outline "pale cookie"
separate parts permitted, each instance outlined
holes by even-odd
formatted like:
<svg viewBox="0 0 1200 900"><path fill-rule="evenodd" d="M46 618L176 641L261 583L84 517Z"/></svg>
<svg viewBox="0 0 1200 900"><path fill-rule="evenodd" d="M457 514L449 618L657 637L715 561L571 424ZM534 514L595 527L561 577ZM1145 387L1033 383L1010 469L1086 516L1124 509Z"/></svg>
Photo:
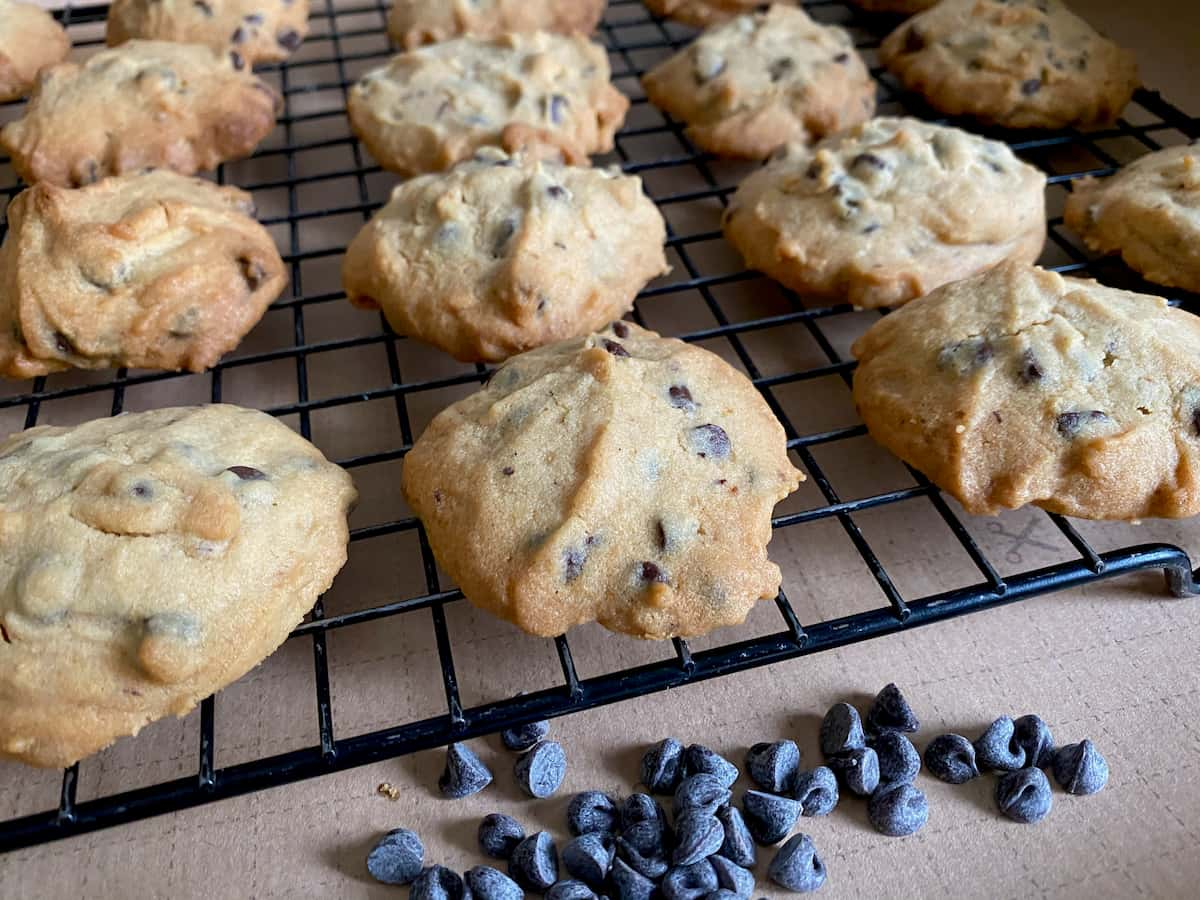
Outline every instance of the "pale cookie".
<svg viewBox="0 0 1200 900"><path fill-rule="evenodd" d="M309 0L114 0L109 8L106 30L107 43L111 46L133 39L145 39L202 44L219 53L228 54L236 68L261 62L281 62L300 46L308 30Z"/></svg>
<svg viewBox="0 0 1200 900"><path fill-rule="evenodd" d="M777 5L765 12L744 15L705 31L697 40L646 74L641 81L650 101L687 125L687 136L698 146L719 155L763 159L785 143L809 141L868 120L875 110L875 85L849 34L841 28L816 24L802 9Z"/></svg>
<svg viewBox="0 0 1200 900"><path fill-rule="evenodd" d="M651 279L669 270L664 254L665 224L655 204L643 193L640 179L612 170L565 166L524 157L511 158L491 147L446 173L418 177L396 186L390 200L349 245L342 269L347 298L363 308L382 308L393 330L431 343L463 361L497 361L544 344L595 331L630 310L637 292Z"/></svg>
<svg viewBox="0 0 1200 900"><path fill-rule="evenodd" d="M222 161L248 156L274 125L279 94L247 69L236 70L227 54L218 55L205 46L153 41L133 41L92 55L85 64L63 63L44 70L22 118L0 130L0 144L11 154L13 167L27 183L45 181L64 186L89 184L104 176L163 166L185 174L216 167Z"/></svg>
<svg viewBox="0 0 1200 900"><path fill-rule="evenodd" d="M186 715L198 702L246 673L281 644L329 585L347 558L347 512L357 496L349 476L284 424L258 411L221 405L158 410L93 421L73 428L41 427L17 434L0 445L0 754L39 766L66 766L159 718Z"/></svg>
<svg viewBox="0 0 1200 900"><path fill-rule="evenodd" d="M1126 263L1152 282L1200 293L1200 145L1167 148L1142 157L1107 179L1086 178L1075 182L1066 203L1064 218L1067 226L1080 234L1090 249L1105 253L1120 253Z"/></svg>
<svg viewBox="0 0 1200 900"><path fill-rule="evenodd" d="M39 71L44 67L60 62L70 52L71 42L65 31L51 15L37 5L9 0L0 0L0 101L9 101L25 95L32 89Z"/></svg>
<svg viewBox="0 0 1200 900"><path fill-rule="evenodd" d="M656 15L668 17L688 25L703 27L723 22L741 14L750 12L763 5L763 0L644 0L646 7ZM791 5L789 0L780 1Z"/></svg>
<svg viewBox="0 0 1200 900"><path fill-rule="evenodd" d="M431 43L437 43L466 34L484 37L494 37L505 33L545 31L567 34L575 33L588 34L595 30L604 13L608 0L395 0L388 16L388 32L396 43L408 49Z"/></svg>
<svg viewBox="0 0 1200 900"><path fill-rule="evenodd" d="M1105 123L1116 119L1139 83L1134 55L1099 34L1058 0L946 0L908 20L883 41L879 58L911 90L922 93L935 108L950 115L967 115L988 123L1015 128L1054 128Z"/></svg>
<svg viewBox="0 0 1200 900"><path fill-rule="evenodd" d="M352 129L382 166L406 176L444 170L485 146L499 146L510 152L520 150L546 157L560 157L571 163L587 164L589 154L611 151L615 132L622 122L630 102L610 84L610 68L604 48L582 37L541 32L486 38L465 37L401 53L384 66L367 72L349 92L348 112Z"/></svg>
<svg viewBox="0 0 1200 900"><path fill-rule="evenodd" d="M17 196L8 208L8 230L0 251L0 375L26 379L73 367L90 369L120 367L204 371L237 345L284 289L288 277L271 235L253 218L254 204L246 192L164 170L112 177L78 189L62 188L43 182Z"/></svg>
<svg viewBox="0 0 1200 900"><path fill-rule="evenodd" d="M937 4L938 0L850 0L854 5L866 11L910 15L923 11Z"/></svg>
<svg viewBox="0 0 1200 900"><path fill-rule="evenodd" d="M1161 298L1123 291L1016 263L1006 263L984 274L950 284L878 321L852 348L860 363L854 377L854 399L872 437L954 497L972 514L988 514L1033 504L1054 512L1086 518L1128 520L1154 516L1183 517L1200 513L1200 318L1171 307Z"/></svg>
<svg viewBox="0 0 1200 900"><path fill-rule="evenodd" d="M879 118L810 147L794 144L745 180L732 198L723 222L726 235L748 263L803 296L873 308L899 305L947 282L963 278L1007 260L1035 262L1045 241L1044 174L1015 157L1006 145L953 128L912 119Z"/></svg>
<svg viewBox="0 0 1200 900"><path fill-rule="evenodd" d="M756 601L777 595L781 570L767 558L772 508L804 479L788 459L785 434L751 381L712 353L619 321L604 332L538 349L509 360L482 390L438 414L405 458L402 482L407 501L423 522L437 560L473 603L536 635L553 636L593 619L612 630L650 639L697 635L742 621Z"/></svg>

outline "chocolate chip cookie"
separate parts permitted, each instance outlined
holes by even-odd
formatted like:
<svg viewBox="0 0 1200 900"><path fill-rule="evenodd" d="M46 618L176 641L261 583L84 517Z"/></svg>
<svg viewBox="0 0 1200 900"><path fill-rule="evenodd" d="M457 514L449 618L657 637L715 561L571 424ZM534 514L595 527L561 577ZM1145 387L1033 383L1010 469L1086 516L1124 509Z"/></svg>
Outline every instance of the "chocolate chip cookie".
<svg viewBox="0 0 1200 900"><path fill-rule="evenodd" d="M587 164L589 154L611 151L614 133L623 120L629 101L611 85L609 64L604 49L581 36L564 36L538 32L530 34L509 34L494 38L464 37L398 54L385 66L367 72L349 92L348 111L351 127L382 166L406 176L444 170L485 146L499 146L510 152L521 150L545 157L559 157L572 164Z"/></svg>
<svg viewBox="0 0 1200 900"><path fill-rule="evenodd" d="M1075 183L1066 203L1064 219L1068 226L1081 235L1090 249L1104 253L1119 253L1127 264L1152 282L1200 293L1200 145L1172 147L1142 157L1106 179L1085 178Z"/></svg>
<svg viewBox="0 0 1200 900"><path fill-rule="evenodd" d="M1035 262L1045 241L1044 174L1019 160L1006 145L953 128L912 119L880 117L811 147L792 145L744 181L733 196L724 218L725 234L752 267L762 271L804 296L822 300L847 301L862 308L900 305L947 282L963 278L1007 260Z"/></svg>
<svg viewBox="0 0 1200 900"><path fill-rule="evenodd" d="M112 177L75 190L43 182L17 196L8 208L9 228L0 251L0 374L12 378L28 378L74 367L88 369L121 367L203 371L239 343L285 286L288 277L271 235L253 217L254 205L246 192L164 170Z"/></svg>
<svg viewBox="0 0 1200 900"><path fill-rule="evenodd" d="M1200 514L1200 318L1170 306L1161 298L1119 290L1016 263L1005 263L989 272L945 286L877 322L852 348L860 363L854 378L854 399L872 437L960 501L969 513L988 514L1032 504L1057 513L1088 518L1127 520L1153 516L1182 517Z"/></svg>
<svg viewBox="0 0 1200 900"><path fill-rule="evenodd" d="M741 622L756 601L777 595L781 570L767 559L772 508L804 479L788 459L784 431L750 381L714 354L619 321L605 331L531 351L508 360L481 391L447 408L433 420L405 459L402 482L407 501L422 520L437 559L473 603L536 635L555 635L594 619L610 629L647 639L694 635Z"/></svg>
<svg viewBox="0 0 1200 900"><path fill-rule="evenodd" d="M281 62L300 46L308 30L309 0L113 0L109 8L106 35L108 45L118 45L131 39L147 39L202 44L220 53L228 54L235 68L266 62Z"/></svg>
<svg viewBox="0 0 1200 900"><path fill-rule="evenodd" d="M592 332L626 313L645 282L669 270L663 250L665 223L653 202L644 195L640 179L611 170L567 166L487 148L447 173L422 176L398 185L389 202L349 245L342 269L347 298L363 308L382 308L393 329L433 344L463 361L497 361L544 344Z"/></svg>
<svg viewBox="0 0 1200 900"><path fill-rule="evenodd" d="M170 168L185 174L216 167L220 162L249 155L274 124L279 95L247 69L237 70L227 54L219 54L201 45L137 40L94 54L82 65L67 61L43 71L23 116L0 129L0 145L11 154L13 167L27 183L46 181L63 186L87 185L107 175L139 171L148 167Z"/></svg>
<svg viewBox="0 0 1200 900"><path fill-rule="evenodd" d="M49 13L34 4L0 0L0 102L16 99L30 92L40 69L65 59L72 45L65 31Z"/></svg>
<svg viewBox="0 0 1200 900"><path fill-rule="evenodd" d="M0 755L41 766L66 766L159 718L188 713L201 699L242 676L279 645L327 587L347 559L347 511L357 496L349 476L288 427L262 412L220 405L128 414L68 428L38 427L0 442L0 715Z"/></svg>
<svg viewBox="0 0 1200 900"><path fill-rule="evenodd" d="M762 0L643 0L649 10L657 15L671 18L682 23L698 27L703 27L722 22L763 5ZM793 5L789 0L780 0L784 5Z"/></svg>
<svg viewBox="0 0 1200 900"><path fill-rule="evenodd" d="M762 159L787 142L805 142L855 125L871 117L875 108L875 84L845 29L817 24L801 9L775 5L766 12L743 15L705 31L697 40L646 74L641 81L650 101L687 125L687 136L699 147L719 155Z"/></svg>
<svg viewBox="0 0 1200 900"><path fill-rule="evenodd" d="M908 20L883 41L879 58L909 89L922 93L935 108L950 115L966 115L991 124L1015 128L1053 128L1104 123L1116 119L1139 83L1134 55L1099 34L1058 0L945 0Z"/></svg>
<svg viewBox="0 0 1200 900"><path fill-rule="evenodd" d="M436 43L466 34L484 37L492 37L511 32L549 31L566 34L575 33L588 34L594 30L602 17L608 0L395 0L388 16L388 32L397 44L410 49L429 43Z"/></svg>

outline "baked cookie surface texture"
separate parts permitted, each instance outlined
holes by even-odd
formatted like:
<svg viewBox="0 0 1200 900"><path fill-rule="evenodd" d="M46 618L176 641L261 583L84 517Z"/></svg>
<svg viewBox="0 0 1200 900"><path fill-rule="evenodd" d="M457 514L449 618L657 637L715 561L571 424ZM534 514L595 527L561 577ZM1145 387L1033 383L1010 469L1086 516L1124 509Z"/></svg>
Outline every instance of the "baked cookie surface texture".
<svg viewBox="0 0 1200 900"><path fill-rule="evenodd" d="M481 391L439 413L405 459L402 484L410 505L422 520L436 557L471 602L537 635L555 635L594 619L609 629L644 638L696 635L742 621L756 601L776 595L781 571L767 557L772 508L803 480L788 458L784 431L750 381L714 354L619 321L603 332L541 348L508 360Z"/></svg>
<svg viewBox="0 0 1200 900"><path fill-rule="evenodd" d="M1134 55L1098 33L1059 0L944 0L908 20L882 42L879 59L911 90L919 92L937 109L947 114L970 116L987 123L1014 128L1056 128L1107 123L1117 118L1139 83Z"/></svg>
<svg viewBox="0 0 1200 900"><path fill-rule="evenodd" d="M1043 173L1018 159L1006 145L954 128L911 119L880 117L809 147L792 145L746 179L732 197L724 218L724 232L748 263L804 296L870 307L898 306L940 285L979 272L1008 259L1032 263L1040 255L1046 232Z"/></svg>
<svg viewBox="0 0 1200 900"><path fill-rule="evenodd" d="M567 166L487 148L447 173L422 176L398 185L389 202L348 246L342 277L350 301L365 308L382 308L394 330L431 343L463 361L497 361L540 345L594 331L628 312L638 291L651 279L668 270L663 249L666 225L654 204L642 191L641 179L612 170Z"/></svg>
<svg viewBox="0 0 1200 900"><path fill-rule="evenodd" d="M82 65L68 62L44 70L22 118L8 124L0 131L0 143L12 156L13 167L27 183L45 181L64 186L87 185L105 176L153 168L171 168L183 174L214 168L221 162L249 155L272 128L280 96L246 68L236 70L227 54L217 54L202 45L138 40L96 53Z"/></svg>
<svg viewBox="0 0 1200 900"><path fill-rule="evenodd" d="M207 695L240 677L281 644L344 565L348 538L346 514L356 495L349 476L306 441L272 417L253 410L219 405L127 414L70 428L40 427L7 438L0 451L0 754L40 766L66 766L159 718L184 715Z"/></svg>
<svg viewBox="0 0 1200 900"><path fill-rule="evenodd" d="M646 7L656 15L668 17L687 25L703 27L722 22L740 14L752 11L763 4L762 0L644 0Z"/></svg>
<svg viewBox="0 0 1200 900"><path fill-rule="evenodd" d="M787 142L805 142L868 120L875 109L876 86L846 30L816 23L801 9L776 4L764 13L747 14L707 30L688 46L643 76L643 87L652 103L688 124L687 134L699 147L721 155L762 159Z"/></svg>
<svg viewBox="0 0 1200 900"><path fill-rule="evenodd" d="M380 164L405 176L444 170L485 146L498 146L511 153L520 150L542 157L559 158L574 164L587 164L589 155L612 150L614 133L623 120L630 102L610 84L610 70L605 49L583 37L540 32L487 38L465 37L401 53L383 66L367 72L349 92L348 113L353 130Z"/></svg>
<svg viewBox="0 0 1200 900"><path fill-rule="evenodd" d="M60 62L68 53L71 47L70 39L65 31L51 15L37 5L9 0L0 0L0 101L12 100L25 95L31 90L41 68Z"/></svg>
<svg viewBox="0 0 1200 900"><path fill-rule="evenodd" d="M1106 179L1086 178L1074 182L1066 203L1064 218L1067 226L1081 235L1090 249L1104 253L1119 253L1127 264L1152 282L1200 293L1200 145L1167 148L1143 156Z"/></svg>
<svg viewBox="0 0 1200 900"><path fill-rule="evenodd" d="M286 271L272 237L254 218L252 198L241 190L163 170L109 178L76 190L41 183L17 196L8 208L9 228L0 251L0 374L13 378L28 378L74 367L91 369L121 367L203 371L239 343L286 286Z"/></svg>
<svg viewBox="0 0 1200 900"><path fill-rule="evenodd" d="M393 40L401 46L410 49L428 43L436 43L466 34L493 37L504 33L541 31L588 34L594 30L604 14L608 0L395 0L389 13L388 30Z"/></svg>
<svg viewBox="0 0 1200 900"><path fill-rule="evenodd" d="M988 514L1033 504L1054 512L1086 518L1128 520L1154 516L1183 517L1200 513L1200 318L1170 306L1162 298L1122 291L1013 262L945 286L877 322L852 348L860 363L854 377L854 399L872 437L960 501L969 513Z"/></svg>

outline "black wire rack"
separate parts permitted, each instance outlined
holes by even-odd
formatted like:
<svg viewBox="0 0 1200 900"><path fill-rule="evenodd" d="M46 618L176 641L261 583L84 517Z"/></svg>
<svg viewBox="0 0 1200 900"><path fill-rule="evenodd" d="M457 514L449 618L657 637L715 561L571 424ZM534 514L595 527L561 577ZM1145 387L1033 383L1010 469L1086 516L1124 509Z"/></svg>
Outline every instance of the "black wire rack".
<svg viewBox="0 0 1200 900"><path fill-rule="evenodd" d="M1068 519L1046 514L1071 548L1069 559L1003 576L956 507L911 469L909 486L844 500L816 456L819 450L865 435L861 422L812 432L787 412L776 394L789 385L832 377L848 383L853 368L831 335L839 318L866 315L844 307L811 307L784 291L782 309L771 314L732 320L717 294L724 286L767 280L747 270L707 274L701 256L721 231L669 228L668 245L681 278L653 285L640 295L633 317L641 322L665 297L699 304L714 324L678 334L687 341L721 342L759 388L786 430L789 448L815 485L817 502L809 508L776 515L777 531L825 520L840 526L884 600L877 608L803 624L784 588L775 600L779 624L764 635L696 649L678 638L668 659L581 678L567 636L553 641L562 683L513 698L466 707L461 698L445 607L462 599L459 591L445 588L420 525L396 507L380 522L352 529L352 542L404 533L417 536L423 572L422 589L364 608L329 615L320 601L290 639L311 644L318 744L218 767L214 696L201 703L194 771L188 775L77 802L80 764L64 771L58 807L0 822L0 850L11 850L219 800L665 689L817 652L1105 578L1159 568L1176 597L1197 592L1189 555L1170 542L1122 546L1101 552ZM387 5L314 0L311 35L289 63L262 69L281 89L286 104L275 134L253 158L273 174L246 183L223 168L216 176L274 200L263 219L285 245L292 286L267 315L290 320L290 342L260 352L244 346L204 376L125 371L83 379L41 378L0 395L0 413L24 412L23 427L34 427L48 403L87 396L111 397L110 414L122 413L132 389L177 379L205 379L205 400L228 401L227 379L248 367L267 367L293 397L265 410L295 422L302 435L312 438L312 416L324 410L382 400L394 407L397 445L336 460L350 470L402 459L415 438L410 408L423 394L481 383L487 372L481 365L451 374L402 371L399 339L380 317L374 333L317 342L307 337L306 316L344 300L336 285L306 284L306 262L341 257L345 244L313 247L301 239L303 222L349 216L360 224L380 205L378 185L391 183L347 131L342 101L324 107L306 102L321 94L343 95L365 68L381 64L393 51L383 36ZM614 163L644 178L648 191L666 214L674 206L708 201L718 212L738 182L720 162L694 150L680 125L650 108L636 83L643 70L688 42L694 31L650 16L638 0L613 0L597 39L607 43L616 81L634 100L628 125L617 136ZM431 616L445 705L443 713L344 737L335 729L327 639L337 629L417 614ZM1120 162L1106 147L1119 138L1140 153L1200 137L1200 124L1151 91L1140 90L1122 120L1104 130L995 134L1026 159L1046 168L1051 186L1085 176L1111 174ZM905 597L855 516L904 501L928 504L970 561L970 584L924 596ZM310 388L310 364L326 353L383 348L389 379L356 391L315 398ZM1110 283L1156 293L1115 260L1093 260L1063 230L1058 216L1050 219L1051 269L1095 275ZM820 350L818 363L766 375L751 347L755 334L785 326L797 328ZM869 62L894 20L857 13L842 1L805 2L813 17L849 27ZM107 6L70 7L58 14L79 46L99 45ZM875 65L882 113L938 117ZM316 183L348 184L344 205L311 205L305 192ZM303 155L335 152L340 163L314 175L298 163ZM652 175L684 171L698 188L665 191ZM21 189L6 162L0 170L0 198L5 203ZM648 157L637 148L649 137L672 148ZM1177 295L1170 300L1200 311L1200 298ZM5 107L5 119L19 114L20 103Z"/></svg>

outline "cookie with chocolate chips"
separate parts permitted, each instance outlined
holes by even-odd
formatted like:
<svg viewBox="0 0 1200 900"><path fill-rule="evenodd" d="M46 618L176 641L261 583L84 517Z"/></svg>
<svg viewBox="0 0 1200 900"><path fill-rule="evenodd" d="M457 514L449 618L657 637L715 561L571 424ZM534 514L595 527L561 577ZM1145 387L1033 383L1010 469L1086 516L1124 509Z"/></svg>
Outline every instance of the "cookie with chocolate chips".
<svg viewBox="0 0 1200 900"><path fill-rule="evenodd" d="M582 36L537 32L486 38L468 36L400 53L385 65L367 72L352 88L347 101L351 128L382 166L406 176L444 170L488 145L586 165L590 154L611 151L615 132L622 122L630 102L611 83L606 50Z"/></svg>
<svg viewBox="0 0 1200 900"><path fill-rule="evenodd" d="M1044 174L1018 159L1006 145L953 128L912 119L880 117L809 147L793 144L744 181L732 197L724 218L724 232L748 263L809 299L847 302L866 308L897 306L944 283L963 278L1007 260L1035 262L1045 241Z"/></svg>
<svg viewBox="0 0 1200 900"><path fill-rule="evenodd" d="M39 69L60 62L70 52L71 42L65 31L49 13L35 4L8 0L0 0L0 101L13 100L25 95L33 88Z"/></svg>
<svg viewBox="0 0 1200 900"><path fill-rule="evenodd" d="M186 715L200 700L242 676L276 648L296 626L347 559L347 511L357 496L349 476L283 423L255 410L220 405L159 410L92 421L72 428L37 427L0 442L0 721L0 755L40 766L66 766L159 718Z"/></svg>
<svg viewBox="0 0 1200 900"><path fill-rule="evenodd" d="M150 172L111 177L79 189L61 188L44 181L15 197L8 209L8 230L0 251L0 374L12 378L29 378L71 368L91 369L121 367L203 371L238 344L283 290L288 276L270 233L253 219L254 205L246 192L164 170Z"/></svg>
<svg viewBox="0 0 1200 900"><path fill-rule="evenodd" d="M388 202L350 244L343 265L343 282L349 300L362 308L382 309L394 330L429 342L464 361L497 361L547 343L586 334L627 313L638 291L651 279L669 270L664 256L665 224L654 203L643 193L640 179L612 170L567 166L487 148L447 173L422 176L399 184Z"/></svg>
<svg viewBox="0 0 1200 900"><path fill-rule="evenodd" d="M536 635L551 636L593 619L611 630L645 638L697 635L742 621L756 601L776 596L781 570L767 558L772 508L804 479L789 460L784 431L751 381L713 353L618 321L602 332L545 347L509 359L482 390L439 413L405 458L402 482L407 500L422 521L437 559L473 603Z"/></svg>
<svg viewBox="0 0 1200 900"><path fill-rule="evenodd" d="M436 43L466 34L484 37L494 37L505 33L544 31L566 34L576 33L588 34L595 30L606 8L607 0L395 0L388 15L388 31L393 40L401 46L409 49L430 43Z"/></svg>
<svg viewBox="0 0 1200 900"><path fill-rule="evenodd" d="M817 24L801 9L775 5L765 12L742 15L722 25L711 27L691 44L647 73L641 81L650 101L687 125L687 136L701 148L720 155L761 159L788 142L806 142L863 122L874 113L876 87L848 32L838 27Z"/></svg>
<svg viewBox="0 0 1200 900"><path fill-rule="evenodd" d="M670 18L685 24L700 27L705 27L726 21L741 14L749 12L763 5L762 0L644 0L646 7L657 15ZM794 5L788 0L781 0L777 5Z"/></svg>
<svg viewBox="0 0 1200 900"><path fill-rule="evenodd" d="M1107 179L1085 178L1075 182L1066 203L1064 217L1067 226L1081 235L1090 249L1104 253L1119 253L1126 263L1152 282L1200 293L1200 145L1171 147L1145 155Z"/></svg>
<svg viewBox="0 0 1200 900"><path fill-rule="evenodd" d="M228 54L219 54L202 45L136 40L97 53L82 64L67 62L43 70L23 116L0 129L0 145L11 155L13 168L28 184L44 181L63 186L86 185L108 175L140 171L147 168L169 168L184 174L215 168L220 162L247 156L273 127L280 95L246 68L236 69Z"/></svg>
<svg viewBox="0 0 1200 900"><path fill-rule="evenodd" d="M1053 128L1102 124L1116 119L1139 83L1134 55L1101 35L1058 0L944 0L910 19L885 39L880 50L881 61L911 90L921 93L935 108L947 114L970 116L987 123L1012 128Z"/></svg>
<svg viewBox="0 0 1200 900"><path fill-rule="evenodd" d="M1170 306L1162 298L1123 291L1016 263L1007 263L983 274L945 286L877 322L852 348L860 363L854 377L854 399L872 437L979 515L1032 504L1066 515L1097 519L1192 516L1200 512L1200 318Z"/></svg>

